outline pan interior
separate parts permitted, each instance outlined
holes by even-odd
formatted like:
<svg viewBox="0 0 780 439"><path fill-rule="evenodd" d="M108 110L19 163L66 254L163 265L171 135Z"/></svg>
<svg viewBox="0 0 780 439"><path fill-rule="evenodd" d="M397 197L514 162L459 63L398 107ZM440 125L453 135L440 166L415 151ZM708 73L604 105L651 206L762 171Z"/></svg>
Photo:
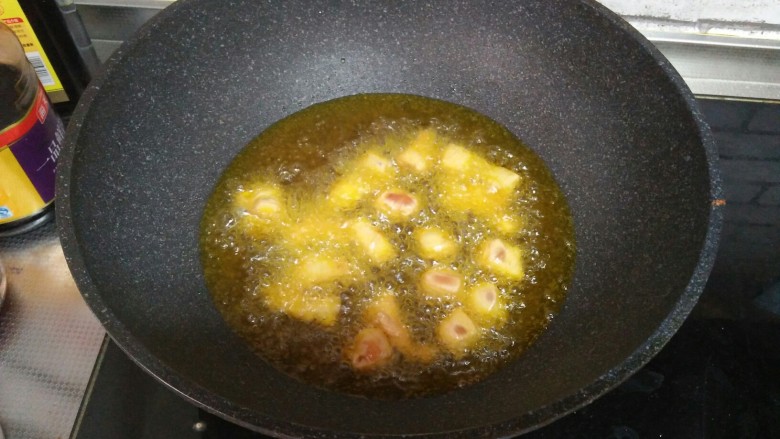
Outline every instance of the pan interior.
<svg viewBox="0 0 780 439"><path fill-rule="evenodd" d="M58 215L64 248L83 296L117 342L148 370L194 401L248 426L296 436L326 431L359 434L431 434L478 429L491 435L504 435L533 428L591 400L641 366L671 336L703 287L700 257L709 226L711 175L700 124L691 111L691 100L660 56L617 18L589 2L553 1L505 2L366 3L317 1L180 0L158 16L110 60L106 74L89 88L70 125L58 185ZM561 185L574 217L578 262L566 304L552 325L523 357L476 385L441 396L402 401L369 400L303 385L260 360L226 324L212 304L199 262L198 227L206 200L227 164L255 135L287 115L315 103L357 93L406 93L444 100L476 109L516 133L543 158Z"/></svg>

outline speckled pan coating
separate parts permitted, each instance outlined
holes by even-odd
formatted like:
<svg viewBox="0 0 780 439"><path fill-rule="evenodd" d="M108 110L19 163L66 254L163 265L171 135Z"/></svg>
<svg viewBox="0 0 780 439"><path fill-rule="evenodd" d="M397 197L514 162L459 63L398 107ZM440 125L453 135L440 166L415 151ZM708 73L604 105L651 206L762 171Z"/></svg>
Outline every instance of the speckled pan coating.
<svg viewBox="0 0 780 439"><path fill-rule="evenodd" d="M646 363L674 333L696 302L713 262L722 213L711 201L720 197L713 140L687 88L662 55L618 17L591 1L369 2L213 0L180 0L157 16L115 54L84 95L71 122L59 170L57 211L63 247L82 294L115 340L146 370L197 404L248 427L273 435L306 437L420 435L462 437L514 435L541 426L597 398ZM481 383L443 396L401 401L369 400L321 390L290 379L259 360L224 323L211 302L202 277L197 245L198 225L205 199L225 166L248 141L273 122L310 104L341 96L368 92L402 92L442 99L471 107L501 122L532 146L550 165L568 198L575 216L578 252L576 273L568 302L549 330L525 356Z"/></svg>

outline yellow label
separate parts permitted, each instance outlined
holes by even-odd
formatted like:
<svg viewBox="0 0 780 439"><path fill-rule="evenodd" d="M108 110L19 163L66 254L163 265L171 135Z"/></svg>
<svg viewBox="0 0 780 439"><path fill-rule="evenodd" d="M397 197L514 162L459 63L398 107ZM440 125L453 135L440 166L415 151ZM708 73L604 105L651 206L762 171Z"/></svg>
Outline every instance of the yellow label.
<svg viewBox="0 0 780 439"><path fill-rule="evenodd" d="M27 18L17 0L0 0L0 18L9 28L13 30L23 47L28 59L33 66L39 78L52 102L60 102L68 100L61 82L53 68L49 59L44 51Z"/></svg>
<svg viewBox="0 0 780 439"><path fill-rule="evenodd" d="M9 148L0 149L0 224L6 223L25 218L38 212L47 205L37 191Z"/></svg>

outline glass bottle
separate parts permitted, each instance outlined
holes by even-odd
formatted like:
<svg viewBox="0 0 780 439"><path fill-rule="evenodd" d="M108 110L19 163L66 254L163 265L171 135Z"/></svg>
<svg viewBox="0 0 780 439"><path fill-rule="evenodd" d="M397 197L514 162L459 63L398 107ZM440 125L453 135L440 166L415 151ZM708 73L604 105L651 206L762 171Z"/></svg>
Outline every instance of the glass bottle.
<svg viewBox="0 0 780 439"><path fill-rule="evenodd" d="M100 63L73 0L20 0L19 3L43 51L48 55L48 60L62 87L62 91L48 94L59 116L67 117L71 114L80 96L98 69Z"/></svg>
<svg viewBox="0 0 780 439"><path fill-rule="evenodd" d="M12 30L0 22L0 236L23 232L43 223L49 218L54 196L56 164L65 133L62 121L53 109L33 67L29 62L19 41Z"/></svg>

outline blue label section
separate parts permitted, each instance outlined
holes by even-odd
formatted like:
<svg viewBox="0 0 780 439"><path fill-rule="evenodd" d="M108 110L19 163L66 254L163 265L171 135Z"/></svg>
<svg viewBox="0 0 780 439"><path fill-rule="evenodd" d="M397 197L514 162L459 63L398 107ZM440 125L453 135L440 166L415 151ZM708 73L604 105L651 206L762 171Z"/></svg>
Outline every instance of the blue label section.
<svg viewBox="0 0 780 439"><path fill-rule="evenodd" d="M43 123L37 120L30 130L10 146L11 151L45 203L52 201L55 195L55 177L56 165L64 138L65 130L62 122L51 106L47 105L48 110ZM40 94L43 89L39 89Z"/></svg>

